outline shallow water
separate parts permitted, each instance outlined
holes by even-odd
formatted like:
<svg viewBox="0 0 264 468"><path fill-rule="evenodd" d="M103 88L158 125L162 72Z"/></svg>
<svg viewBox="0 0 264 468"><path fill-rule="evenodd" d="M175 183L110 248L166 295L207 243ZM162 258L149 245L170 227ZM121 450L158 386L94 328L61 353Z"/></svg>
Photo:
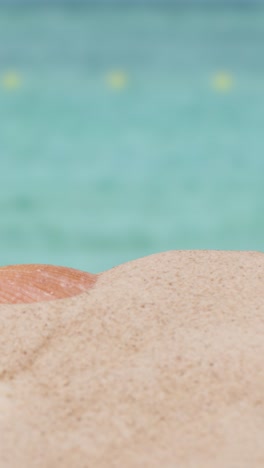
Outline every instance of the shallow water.
<svg viewBox="0 0 264 468"><path fill-rule="evenodd" d="M127 261L156 252L172 249L209 249L264 250L264 142L263 135L264 113L264 9L182 8L54 8L0 9L0 147L1 161L0 184L0 264L23 263L47 263L71 266L94 272L98 272Z"/></svg>

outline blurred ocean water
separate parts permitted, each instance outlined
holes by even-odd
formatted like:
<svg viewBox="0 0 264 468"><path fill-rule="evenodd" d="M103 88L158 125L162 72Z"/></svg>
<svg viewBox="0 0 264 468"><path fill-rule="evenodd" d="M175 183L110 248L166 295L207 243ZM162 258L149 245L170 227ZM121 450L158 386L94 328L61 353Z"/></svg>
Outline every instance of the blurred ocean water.
<svg viewBox="0 0 264 468"><path fill-rule="evenodd" d="M2 8L0 12L0 264L25 263L47 263L63 265L99 272L124 262L156 252L172 249L197 249L264 250L264 60L264 8L146 8L141 7L81 8Z"/></svg>

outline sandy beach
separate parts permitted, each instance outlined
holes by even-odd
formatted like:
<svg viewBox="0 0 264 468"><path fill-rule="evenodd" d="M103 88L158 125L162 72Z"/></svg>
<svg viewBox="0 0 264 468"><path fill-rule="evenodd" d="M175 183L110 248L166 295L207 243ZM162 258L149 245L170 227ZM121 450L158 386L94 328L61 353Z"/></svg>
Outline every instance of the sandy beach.
<svg viewBox="0 0 264 468"><path fill-rule="evenodd" d="M116 267L100 274L87 285L87 290L71 297L24 304L0 304L0 468L185 468L264 468L264 254L259 252L198 250L194 251L170 251L149 256Z"/></svg>

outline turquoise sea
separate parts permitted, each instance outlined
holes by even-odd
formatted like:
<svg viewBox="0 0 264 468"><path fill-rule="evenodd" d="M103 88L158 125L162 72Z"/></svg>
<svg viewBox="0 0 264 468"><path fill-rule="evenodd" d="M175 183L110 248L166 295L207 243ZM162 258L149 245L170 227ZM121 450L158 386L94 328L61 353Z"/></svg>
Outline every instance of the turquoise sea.
<svg viewBox="0 0 264 468"><path fill-rule="evenodd" d="M138 7L86 7L0 8L0 264L27 263L46 263L62 265L98 272L139 257L170 249L197 249L264 250L264 8L154 8Z"/></svg>

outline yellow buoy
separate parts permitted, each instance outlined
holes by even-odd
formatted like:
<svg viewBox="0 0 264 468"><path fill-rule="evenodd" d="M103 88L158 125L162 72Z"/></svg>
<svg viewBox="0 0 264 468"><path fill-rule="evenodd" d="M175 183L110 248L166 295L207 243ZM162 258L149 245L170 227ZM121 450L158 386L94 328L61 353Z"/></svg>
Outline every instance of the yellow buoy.
<svg viewBox="0 0 264 468"><path fill-rule="evenodd" d="M212 85L215 90L219 92L227 92L231 90L231 89L234 85L234 81L233 77L230 73L226 72L218 72L213 76L212 81Z"/></svg>
<svg viewBox="0 0 264 468"><path fill-rule="evenodd" d="M114 89L120 89L124 88L127 84L128 80L128 76L127 75L124 71L118 70L114 71L112 71L107 74L106 77L106 81L108 86Z"/></svg>
<svg viewBox="0 0 264 468"><path fill-rule="evenodd" d="M1 79L1 83L4 88L7 89L11 90L19 88L21 86L22 80L21 75L16 72L11 71L9 72L4 73Z"/></svg>

